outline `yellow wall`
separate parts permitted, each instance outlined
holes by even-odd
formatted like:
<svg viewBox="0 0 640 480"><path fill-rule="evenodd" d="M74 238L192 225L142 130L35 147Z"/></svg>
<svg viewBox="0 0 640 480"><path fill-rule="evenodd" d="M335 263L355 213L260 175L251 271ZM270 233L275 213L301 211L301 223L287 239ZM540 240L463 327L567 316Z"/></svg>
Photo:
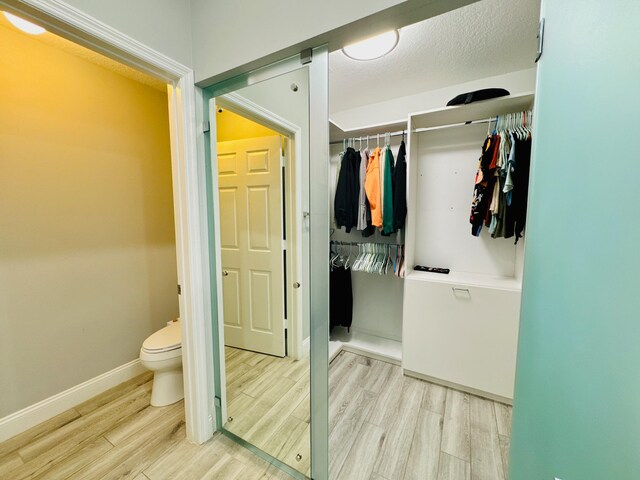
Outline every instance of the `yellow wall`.
<svg viewBox="0 0 640 480"><path fill-rule="evenodd" d="M277 135L278 133L270 129L259 124L234 113L228 110L223 110L221 113L217 111L216 116L217 138L218 142Z"/></svg>
<svg viewBox="0 0 640 480"><path fill-rule="evenodd" d="M0 27L0 418L137 358L143 339L178 314L176 267L167 102L166 94L83 59L45 44L12 28Z"/></svg>

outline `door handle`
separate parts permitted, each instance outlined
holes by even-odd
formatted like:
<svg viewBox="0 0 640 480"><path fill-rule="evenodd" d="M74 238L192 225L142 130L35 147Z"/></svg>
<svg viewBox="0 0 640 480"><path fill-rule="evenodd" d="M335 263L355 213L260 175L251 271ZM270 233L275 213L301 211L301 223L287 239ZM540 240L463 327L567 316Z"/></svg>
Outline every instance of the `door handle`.
<svg viewBox="0 0 640 480"><path fill-rule="evenodd" d="M224 270L222 271L222 275L226 277L227 276L229 275L228 271Z"/></svg>
<svg viewBox="0 0 640 480"><path fill-rule="evenodd" d="M293 288L297 289L300 288L301 284L299 282L296 282L293 284Z"/></svg>

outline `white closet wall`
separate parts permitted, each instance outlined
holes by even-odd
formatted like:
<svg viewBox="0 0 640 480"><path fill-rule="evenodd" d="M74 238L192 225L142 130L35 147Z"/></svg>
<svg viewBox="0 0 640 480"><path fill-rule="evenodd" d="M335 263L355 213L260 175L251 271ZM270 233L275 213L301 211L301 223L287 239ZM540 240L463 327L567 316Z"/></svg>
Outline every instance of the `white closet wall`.
<svg viewBox="0 0 640 480"><path fill-rule="evenodd" d="M472 237L469 220L477 163L483 142L487 134L487 125L480 124L426 132L414 135L416 141L413 146L417 151L416 180L416 214L420 216L415 223L416 240L414 251L414 264L448 268L452 271L500 277L515 277L517 252L524 242L514 245L514 239L492 239L487 228L483 227L480 237Z"/></svg>
<svg viewBox="0 0 640 480"><path fill-rule="evenodd" d="M353 308L353 321L351 329L356 332L360 332L401 342L402 336L403 280L392 274L380 275L361 272L352 272ZM361 232L353 229L347 234L344 228L334 230L331 240L350 242L371 242L396 244L397 235L385 237L378 232L367 238L362 237ZM335 196L336 180L340 162L340 153L342 149L342 145L333 144L330 149L331 206L332 224L334 217L333 200ZM392 137L391 148L396 159L401 137ZM371 151L375 146L375 140L369 142ZM357 247L353 247L353 254L357 254Z"/></svg>

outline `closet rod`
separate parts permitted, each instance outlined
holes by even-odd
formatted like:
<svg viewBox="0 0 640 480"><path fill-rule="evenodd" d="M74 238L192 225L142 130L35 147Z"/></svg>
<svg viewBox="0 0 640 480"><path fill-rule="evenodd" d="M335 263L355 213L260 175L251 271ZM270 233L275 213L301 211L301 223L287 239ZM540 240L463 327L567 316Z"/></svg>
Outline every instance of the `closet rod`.
<svg viewBox="0 0 640 480"><path fill-rule="evenodd" d="M470 121L451 124L441 125L431 127L419 128L413 130L414 133L418 133L449 128L474 124L483 124L497 121L495 116L490 118ZM367 139L374 140L378 137L378 135L382 136L388 134L385 132L377 135L374 135L349 137L347 139L367 141ZM389 132L390 137L401 136L407 133L406 131ZM329 145L342 144L343 140L331 142Z"/></svg>
<svg viewBox="0 0 640 480"><path fill-rule="evenodd" d="M399 246L404 246L404 244L400 243L396 243L374 242L368 242L364 241L358 242L353 242L339 241L331 240L330 243L342 246L347 246L370 245L383 245L396 246L401 245Z"/></svg>
<svg viewBox="0 0 640 480"><path fill-rule="evenodd" d="M413 130L414 133L419 133L429 131L444 129L455 127L463 126L473 124L484 124L488 123L495 122L497 117L494 116L490 118L478 120L456 123L452 124L440 125L431 127L419 128Z"/></svg>
<svg viewBox="0 0 640 480"><path fill-rule="evenodd" d="M402 131L392 132L384 132L379 134L351 137L345 138L347 139L356 140L365 142L369 139L372 140L376 140L378 136L385 137L383 136L388 134L391 137L406 135L407 130ZM342 144L343 140L338 141L330 142L330 145L338 144Z"/></svg>

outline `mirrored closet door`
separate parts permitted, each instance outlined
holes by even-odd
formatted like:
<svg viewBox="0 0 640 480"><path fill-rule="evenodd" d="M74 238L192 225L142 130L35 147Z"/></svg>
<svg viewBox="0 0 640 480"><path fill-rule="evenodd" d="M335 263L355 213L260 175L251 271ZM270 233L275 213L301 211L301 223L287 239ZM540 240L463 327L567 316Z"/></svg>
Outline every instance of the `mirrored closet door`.
<svg viewBox="0 0 640 480"><path fill-rule="evenodd" d="M314 142L323 137L326 151L326 53L316 50L310 63L303 65L299 56L205 91L210 125L209 180L215 244L211 250L218 305L214 307L218 322L214 325L215 361L220 365L217 386L220 401L218 424L226 434L296 478L312 478L312 472L326 468L326 438L312 442L312 431L318 436L326 432L328 316L325 293L314 294L328 284L325 254L316 264L322 271L315 272L311 253L315 235L324 236L314 242L325 246L328 235L326 204L319 195L310 199L311 164L322 156L322 150L314 149ZM324 97L324 108L315 107L310 94L315 87L318 97ZM324 126L314 136L312 132L315 125ZM324 302L319 308L313 305L322 297Z"/></svg>

